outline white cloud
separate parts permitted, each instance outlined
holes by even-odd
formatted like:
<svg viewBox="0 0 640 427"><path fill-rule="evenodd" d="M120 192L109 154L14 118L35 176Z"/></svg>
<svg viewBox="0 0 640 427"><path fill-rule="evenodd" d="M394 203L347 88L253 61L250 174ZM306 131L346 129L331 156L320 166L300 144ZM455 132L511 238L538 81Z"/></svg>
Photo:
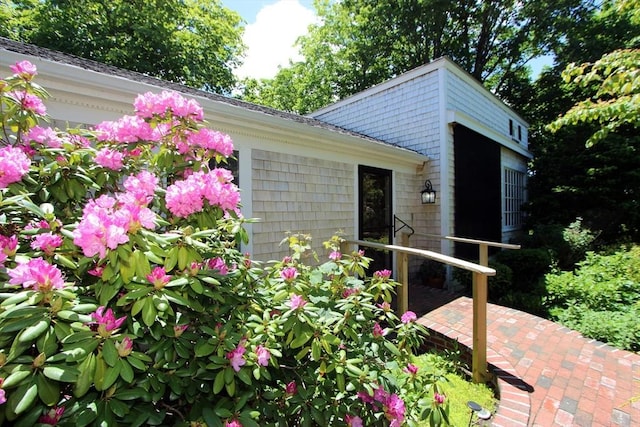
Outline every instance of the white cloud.
<svg viewBox="0 0 640 427"><path fill-rule="evenodd" d="M247 49L244 65L235 71L235 75L239 78L249 77L258 78L270 78L276 75L279 66L287 66L290 58L295 61L301 59L293 45L298 37L307 33L307 27L316 20L314 11L306 8L296 0L279 0L275 3L264 7L258 12L255 23L246 26L243 39Z"/></svg>

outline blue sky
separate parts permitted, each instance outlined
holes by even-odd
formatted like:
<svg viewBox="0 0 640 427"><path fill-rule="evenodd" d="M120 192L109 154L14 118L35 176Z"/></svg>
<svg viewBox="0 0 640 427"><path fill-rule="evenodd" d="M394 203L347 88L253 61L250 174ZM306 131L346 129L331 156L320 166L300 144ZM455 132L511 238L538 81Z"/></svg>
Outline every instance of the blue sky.
<svg viewBox="0 0 640 427"><path fill-rule="evenodd" d="M312 5L313 0L223 0L224 6L239 13L247 23L245 29L243 40L248 49L244 61L244 65L235 71L236 77L270 78L276 75L279 66L287 67L290 59L300 59L297 55L297 48L293 47L296 39L307 32L307 27L316 20L315 11Z"/></svg>

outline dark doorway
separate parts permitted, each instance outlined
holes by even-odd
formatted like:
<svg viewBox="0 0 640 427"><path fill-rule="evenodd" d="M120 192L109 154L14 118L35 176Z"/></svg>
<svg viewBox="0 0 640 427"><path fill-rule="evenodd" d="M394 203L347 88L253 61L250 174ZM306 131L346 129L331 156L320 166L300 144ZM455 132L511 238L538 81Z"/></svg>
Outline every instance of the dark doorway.
<svg viewBox="0 0 640 427"><path fill-rule="evenodd" d="M359 239L385 244L392 244L392 192L391 171L372 167L359 166ZM368 248L364 248L367 256L373 259L369 269L369 274L379 270L392 268L392 253Z"/></svg>
<svg viewBox="0 0 640 427"><path fill-rule="evenodd" d="M501 201L501 176L500 145L484 136L461 125L457 124L454 129L455 207L455 236L500 242L502 230L501 219L502 206ZM478 260L478 246L456 242L455 257L472 260Z"/></svg>

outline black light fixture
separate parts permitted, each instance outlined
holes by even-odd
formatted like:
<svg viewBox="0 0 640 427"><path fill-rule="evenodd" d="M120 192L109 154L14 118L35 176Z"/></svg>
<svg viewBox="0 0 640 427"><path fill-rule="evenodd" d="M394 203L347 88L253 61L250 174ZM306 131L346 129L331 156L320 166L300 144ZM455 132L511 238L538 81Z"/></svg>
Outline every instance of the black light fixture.
<svg viewBox="0 0 640 427"><path fill-rule="evenodd" d="M436 192L432 187L430 180L426 180L425 183L425 187L421 192L421 200L422 204L431 204L435 203L436 199Z"/></svg>

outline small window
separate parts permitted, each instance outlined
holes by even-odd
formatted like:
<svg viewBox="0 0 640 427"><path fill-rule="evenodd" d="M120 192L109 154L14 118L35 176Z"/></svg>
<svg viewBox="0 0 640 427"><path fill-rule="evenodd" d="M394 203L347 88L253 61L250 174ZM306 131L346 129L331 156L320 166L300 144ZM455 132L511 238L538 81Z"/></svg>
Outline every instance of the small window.
<svg viewBox="0 0 640 427"><path fill-rule="evenodd" d="M513 120L511 119L509 119L509 135L512 136L514 135L513 124Z"/></svg>
<svg viewBox="0 0 640 427"><path fill-rule="evenodd" d="M504 171L504 227L508 229L515 229L522 226L523 218L521 209L525 199L525 173L509 168L505 168Z"/></svg>
<svg viewBox="0 0 640 427"><path fill-rule="evenodd" d="M520 125L518 125L518 141L522 141L522 129Z"/></svg>

